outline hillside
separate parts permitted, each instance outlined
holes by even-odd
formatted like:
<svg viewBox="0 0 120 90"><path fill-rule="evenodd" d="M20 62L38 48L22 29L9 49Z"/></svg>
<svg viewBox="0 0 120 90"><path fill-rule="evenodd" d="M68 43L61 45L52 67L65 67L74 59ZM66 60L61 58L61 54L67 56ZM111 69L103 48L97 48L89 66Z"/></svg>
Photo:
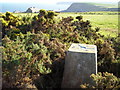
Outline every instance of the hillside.
<svg viewBox="0 0 120 90"><path fill-rule="evenodd" d="M111 4L105 4L91 3L73 3L69 6L71 7L69 7L65 10L61 12L83 12L96 11L117 11L118 10L117 5L113 4L115 5Z"/></svg>

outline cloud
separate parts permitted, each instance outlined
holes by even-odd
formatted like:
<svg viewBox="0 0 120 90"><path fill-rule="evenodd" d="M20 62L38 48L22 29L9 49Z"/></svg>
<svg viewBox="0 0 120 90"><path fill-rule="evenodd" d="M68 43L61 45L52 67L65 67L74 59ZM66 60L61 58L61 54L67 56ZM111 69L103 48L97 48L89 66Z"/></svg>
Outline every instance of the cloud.
<svg viewBox="0 0 120 90"><path fill-rule="evenodd" d="M5 3L3 2L7 3L5 2L10 3L41 3L54 4L58 2L119 2L119 0L23 0L25 1L21 0L0 0L0 3Z"/></svg>
<svg viewBox="0 0 120 90"><path fill-rule="evenodd" d="M56 3L56 0L23 0L25 1L21 0L0 0L0 3L41 3L39 4L44 3L51 3L49 4L53 3Z"/></svg>
<svg viewBox="0 0 120 90"><path fill-rule="evenodd" d="M59 1L64 1L67 2L65 1L70 2L119 2L119 0L56 0Z"/></svg>

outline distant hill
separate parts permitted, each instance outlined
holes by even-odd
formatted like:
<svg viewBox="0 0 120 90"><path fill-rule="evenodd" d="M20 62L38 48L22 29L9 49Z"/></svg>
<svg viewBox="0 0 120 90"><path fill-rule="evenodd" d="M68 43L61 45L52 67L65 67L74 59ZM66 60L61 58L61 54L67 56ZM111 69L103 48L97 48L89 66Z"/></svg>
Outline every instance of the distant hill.
<svg viewBox="0 0 120 90"><path fill-rule="evenodd" d="M118 11L117 5L113 4L106 4L92 3L73 3L69 6L71 7L69 7L65 10L61 12L84 12L97 11Z"/></svg>

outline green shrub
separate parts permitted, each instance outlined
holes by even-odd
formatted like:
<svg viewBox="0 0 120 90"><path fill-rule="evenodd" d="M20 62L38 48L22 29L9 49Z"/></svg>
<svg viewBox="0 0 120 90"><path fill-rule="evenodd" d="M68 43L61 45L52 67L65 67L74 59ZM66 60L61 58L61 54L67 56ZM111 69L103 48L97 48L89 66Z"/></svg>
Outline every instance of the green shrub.
<svg viewBox="0 0 120 90"><path fill-rule="evenodd" d="M96 74L92 74L91 77L95 83L95 85L93 86L88 85L90 84L83 84L79 86L82 88L94 88L100 90L98 89L102 90L100 89L104 90L108 89L112 90L110 89L114 90L115 88L115 90L120 88L120 78L118 78L111 73L106 72L102 74L100 71L99 73L95 75Z"/></svg>
<svg viewBox="0 0 120 90"><path fill-rule="evenodd" d="M8 12L0 18L1 21L2 19L3 28L2 26L3 40L3 58L2 63L3 61L3 77L4 81L6 81L3 85L7 84L11 87L13 86L20 87L24 84L29 82L24 80L25 78L29 78L29 81L36 81L38 87L42 87L44 88L49 87L53 88L62 86L61 85L64 67L65 53L65 52L69 47L71 43L78 43L93 44L97 45L97 49L98 53L97 57L98 59L98 71L101 72L112 72L119 77L119 76L116 72L115 65L116 65L120 66L119 61L119 55L120 57L119 50L119 43L119 39L112 39L106 38L100 34L96 33L98 32L100 28L95 28L94 30L91 26L91 24L89 20L84 21L81 16L77 16L76 19L78 20L74 20L74 17L69 17L63 18L58 21L55 21L55 19L56 13L52 11L40 10L39 14L33 17L28 16L22 17L17 17ZM107 77L109 76L105 76L105 78ZM40 84L37 83L39 82Z"/></svg>
<svg viewBox="0 0 120 90"><path fill-rule="evenodd" d="M42 8L39 12L39 15L43 16L47 15L47 11L43 9Z"/></svg>
<svg viewBox="0 0 120 90"><path fill-rule="evenodd" d="M76 19L80 20L78 21L82 20L83 17L82 16L77 16Z"/></svg>

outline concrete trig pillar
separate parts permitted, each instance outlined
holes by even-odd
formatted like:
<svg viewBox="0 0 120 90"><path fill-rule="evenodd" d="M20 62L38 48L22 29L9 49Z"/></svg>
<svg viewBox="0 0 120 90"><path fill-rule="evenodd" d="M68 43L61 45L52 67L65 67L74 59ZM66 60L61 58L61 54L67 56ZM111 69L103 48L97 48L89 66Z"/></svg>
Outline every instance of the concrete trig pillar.
<svg viewBox="0 0 120 90"><path fill-rule="evenodd" d="M91 78L90 77L91 74L96 74L97 72L97 47L95 45L81 44L77 44L73 43L70 47L65 58L64 74L63 75L62 88L80 88L80 85L83 84L87 83L91 85L93 85L93 82Z"/></svg>

